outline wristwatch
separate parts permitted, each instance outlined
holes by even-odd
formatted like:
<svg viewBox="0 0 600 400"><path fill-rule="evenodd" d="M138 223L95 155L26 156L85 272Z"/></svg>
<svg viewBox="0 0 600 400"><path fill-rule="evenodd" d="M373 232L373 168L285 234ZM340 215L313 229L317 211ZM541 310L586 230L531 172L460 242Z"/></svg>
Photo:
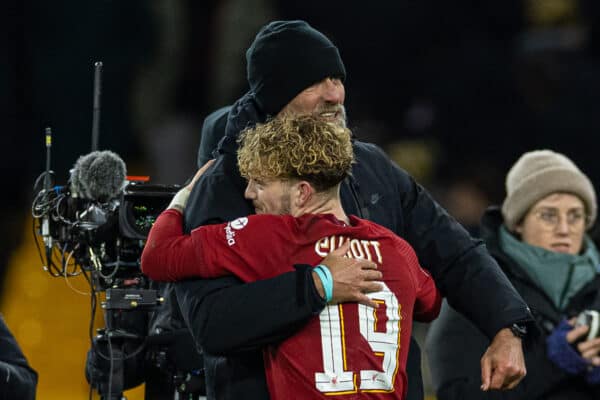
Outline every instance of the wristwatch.
<svg viewBox="0 0 600 400"><path fill-rule="evenodd" d="M522 339L526 337L528 331L526 325L522 323L513 323L509 328L515 337Z"/></svg>

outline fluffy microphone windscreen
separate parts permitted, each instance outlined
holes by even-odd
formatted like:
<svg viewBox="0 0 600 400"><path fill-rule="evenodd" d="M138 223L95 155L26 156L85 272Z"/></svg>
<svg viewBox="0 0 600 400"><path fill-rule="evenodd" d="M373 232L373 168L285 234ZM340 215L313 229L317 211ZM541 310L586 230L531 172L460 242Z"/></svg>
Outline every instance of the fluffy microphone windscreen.
<svg viewBox="0 0 600 400"><path fill-rule="evenodd" d="M119 195L124 185L126 176L126 166L123 160L115 153L111 151L106 150L104 151L95 151L79 158L74 167L72 174L72 184L74 188L82 197L102 202L109 200Z"/></svg>

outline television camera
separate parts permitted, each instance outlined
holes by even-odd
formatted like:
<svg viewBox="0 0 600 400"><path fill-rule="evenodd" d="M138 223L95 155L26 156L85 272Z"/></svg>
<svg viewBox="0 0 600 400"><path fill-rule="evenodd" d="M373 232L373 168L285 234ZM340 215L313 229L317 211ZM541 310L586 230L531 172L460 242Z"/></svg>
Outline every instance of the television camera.
<svg viewBox="0 0 600 400"><path fill-rule="evenodd" d="M45 270L53 277L71 277L83 275L90 285L92 309L90 336L94 336L92 327L99 297L103 296L102 307L104 314L105 325L92 340L92 350L100 364L105 363L107 371L107 379L95 383L92 373L90 377L91 384L97 388L103 399L120 399L126 380L124 366L128 359L132 359L146 346L147 324L148 314L163 302L155 284L141 273L140 258L149 230L161 211L165 209L173 195L180 187L176 185L156 185L125 177L125 163L116 154L109 151L95 151L79 158L71 172L68 186L54 186L54 173L50 171L43 172L35 183L35 196L32 207L36 240Z"/></svg>
<svg viewBox="0 0 600 400"><path fill-rule="evenodd" d="M43 260L45 268L52 276L71 276L86 273L94 290L98 292L108 290L111 295L107 300L107 308L117 301L118 308L134 308L155 305L159 299L141 289L137 296L129 293L127 299L116 296L114 289L146 287L145 277L141 274L139 260L148 233L157 216L165 209L173 195L179 189L179 185L157 185L125 178L125 165L118 155L110 151L94 151L79 158L71 172L68 186L54 186L54 172L46 171L38 178L34 189L37 193L32 205L32 213L44 244ZM42 180L45 187L39 188Z"/></svg>
<svg viewBox="0 0 600 400"><path fill-rule="evenodd" d="M102 399L122 399L123 390L143 383L148 360L164 375L169 375L168 382L175 390L168 392L177 399L178 393L189 393L198 388L191 384L190 374L182 375L179 366L174 367L160 346L167 347L174 340L168 336L152 336L149 332L150 316L162 304L161 288L141 273L140 258L149 231L159 214L166 208L174 194L180 189L179 185L150 184L146 177L127 177L124 161L114 152L97 150L99 125L100 75L102 64L97 62L95 66L94 95L94 117L92 133L92 152L78 158L71 171L66 185L56 185L56 175L50 168L52 133L50 128L46 128L46 169L35 181L32 209L34 236L44 269L52 276L68 278L83 275L89 284L91 295L91 318L89 328L91 346L86 367L86 375L90 384L90 396L93 388L97 389ZM99 298L102 306L105 326L94 333L94 321ZM148 395L148 382L146 388L146 399L155 398Z"/></svg>

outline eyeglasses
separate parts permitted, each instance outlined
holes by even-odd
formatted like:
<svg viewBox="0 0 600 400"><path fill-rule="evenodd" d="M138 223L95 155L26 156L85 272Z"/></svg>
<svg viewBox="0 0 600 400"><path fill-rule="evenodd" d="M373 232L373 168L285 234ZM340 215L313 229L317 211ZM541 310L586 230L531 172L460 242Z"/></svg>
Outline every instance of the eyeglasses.
<svg viewBox="0 0 600 400"><path fill-rule="evenodd" d="M546 229L551 230L555 229L559 224L564 214L561 214L557 209L551 208L544 208L539 210L538 210L533 213ZM587 217L583 210L571 210L566 213L566 221L570 230L577 230L582 228L585 224Z"/></svg>

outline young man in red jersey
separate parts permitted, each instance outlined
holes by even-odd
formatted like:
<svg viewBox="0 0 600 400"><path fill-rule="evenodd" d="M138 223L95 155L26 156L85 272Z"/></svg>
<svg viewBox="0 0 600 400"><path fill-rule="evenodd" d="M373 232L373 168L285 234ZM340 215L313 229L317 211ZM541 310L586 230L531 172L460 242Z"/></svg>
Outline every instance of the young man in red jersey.
<svg viewBox="0 0 600 400"><path fill-rule="evenodd" d="M238 158L241 174L249 180L245 196L252 201L258 215L240 218L226 224L203 226L184 236L182 228L182 211L189 188L182 190L153 226L142 256L142 269L151 279L173 281L193 277L209 278L234 274L245 282L271 278L282 273L282 266L300 263L316 265L330 252L341 249L351 258L364 258L374 262L382 276L380 291L369 293L362 303L331 304L295 334L277 345L268 346L264 353L267 381L271 399L306 398L324 398L328 395L338 395L342 399L404 399L407 387L405 370L412 320L429 321L438 315L440 304L440 295L428 273L420 267L415 253L408 243L388 230L369 221L346 215L342 208L339 194L340 184L350 172L353 158L350 130L314 117L305 116L294 118L278 118L249 130L242 135ZM335 290L328 267L319 264L312 273L318 276L317 290L328 301L333 298Z"/></svg>

